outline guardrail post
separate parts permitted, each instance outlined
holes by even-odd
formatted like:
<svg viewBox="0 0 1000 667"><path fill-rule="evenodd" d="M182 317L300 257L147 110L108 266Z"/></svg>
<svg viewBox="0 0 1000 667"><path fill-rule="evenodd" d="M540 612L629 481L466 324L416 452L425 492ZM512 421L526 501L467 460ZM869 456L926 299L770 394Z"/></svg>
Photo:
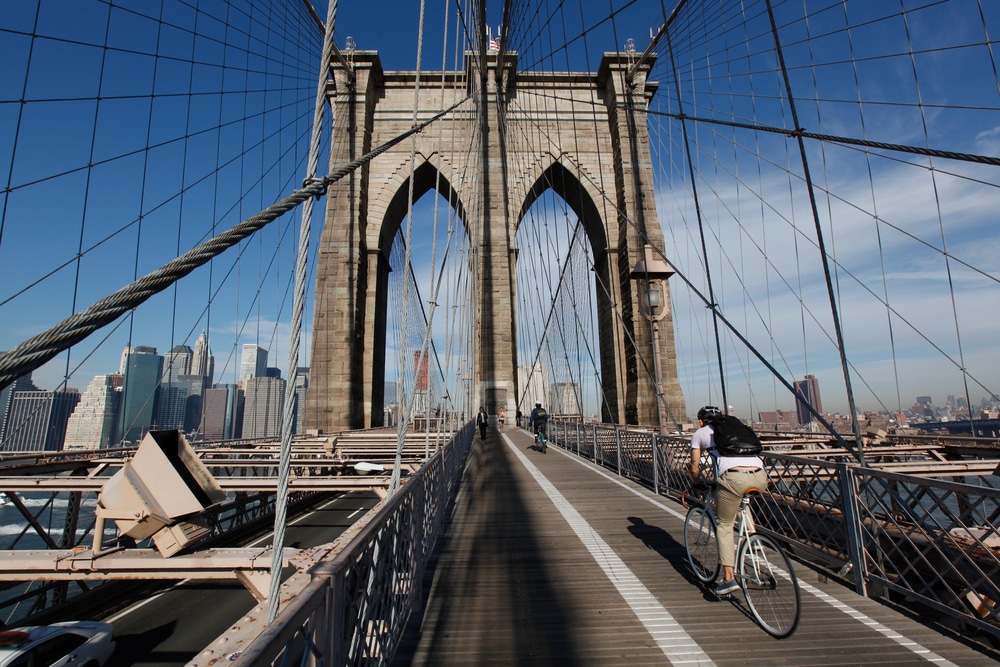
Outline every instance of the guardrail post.
<svg viewBox="0 0 1000 667"><path fill-rule="evenodd" d="M658 455L657 455L659 448L659 437L655 434L651 434L652 452L653 478L653 486L654 494L659 495Z"/></svg>
<svg viewBox="0 0 1000 667"><path fill-rule="evenodd" d="M845 530L855 582L856 592L860 595L868 597L867 582L867 575L865 568L864 548L860 519L859 502L856 479L853 468L844 464L838 464L838 472L842 509L845 520Z"/></svg>
<svg viewBox="0 0 1000 667"><path fill-rule="evenodd" d="M617 473L621 476L622 452L622 447L620 430L618 428L616 424L615 426L616 451L617 457L617 461L616 465Z"/></svg>
<svg viewBox="0 0 1000 667"><path fill-rule="evenodd" d="M326 665L346 665L345 643L344 639L345 627L344 573L342 569L337 569L332 573L329 584L330 588L329 612L331 616L328 620L329 635L325 644Z"/></svg>

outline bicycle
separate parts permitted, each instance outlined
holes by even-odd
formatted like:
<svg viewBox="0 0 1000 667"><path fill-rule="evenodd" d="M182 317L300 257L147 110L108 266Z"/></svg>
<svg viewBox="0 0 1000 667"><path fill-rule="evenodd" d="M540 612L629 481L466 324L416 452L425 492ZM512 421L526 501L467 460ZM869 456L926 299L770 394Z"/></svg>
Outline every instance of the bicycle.
<svg viewBox="0 0 1000 667"><path fill-rule="evenodd" d="M547 452L547 439L544 430L536 429L535 436L535 442L536 448L540 450L543 454Z"/></svg>
<svg viewBox="0 0 1000 667"><path fill-rule="evenodd" d="M750 496L762 494L759 489L749 489L743 496L736 520L737 542L735 575L753 616L765 631L777 638L788 637L796 630L800 616L800 596L799 585L789 558L777 543L769 537L757 532L750 507ZM691 505L685 518L684 538L688 561L697 579L705 585L713 584L721 569L716 532L717 521L714 510L714 484L708 486L701 505ZM682 497L682 504L687 507L688 489Z"/></svg>

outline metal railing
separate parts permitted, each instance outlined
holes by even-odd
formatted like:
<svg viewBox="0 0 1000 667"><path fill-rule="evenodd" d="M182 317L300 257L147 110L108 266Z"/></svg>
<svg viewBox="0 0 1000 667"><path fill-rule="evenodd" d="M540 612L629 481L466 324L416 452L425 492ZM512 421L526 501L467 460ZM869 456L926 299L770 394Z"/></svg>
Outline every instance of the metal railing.
<svg viewBox="0 0 1000 667"><path fill-rule="evenodd" d="M449 505L456 495L475 430L471 422L427 460L420 470L406 478L404 484L332 560L321 562L308 571L308 582L283 605L276 619L240 649L225 650L226 637L205 649L191 665L332 665L389 664L412 612L421 604L421 581L432 550L445 521Z"/></svg>

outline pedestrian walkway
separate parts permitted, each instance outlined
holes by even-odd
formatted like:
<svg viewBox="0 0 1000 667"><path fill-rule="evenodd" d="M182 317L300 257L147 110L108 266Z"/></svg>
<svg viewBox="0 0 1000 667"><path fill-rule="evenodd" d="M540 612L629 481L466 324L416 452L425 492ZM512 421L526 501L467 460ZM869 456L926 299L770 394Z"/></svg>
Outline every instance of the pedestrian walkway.
<svg viewBox="0 0 1000 667"><path fill-rule="evenodd" d="M424 581L425 609L414 617L394 665L734 665L961 665L995 665L1000 654L968 645L874 601L869 600L803 566L797 571L802 585L802 620L795 635L776 641L756 625L739 593L730 601L717 600L688 572L683 545L683 506L551 445L545 455L535 449L530 434L510 426L501 432L491 427L485 440L476 439L449 525Z"/></svg>

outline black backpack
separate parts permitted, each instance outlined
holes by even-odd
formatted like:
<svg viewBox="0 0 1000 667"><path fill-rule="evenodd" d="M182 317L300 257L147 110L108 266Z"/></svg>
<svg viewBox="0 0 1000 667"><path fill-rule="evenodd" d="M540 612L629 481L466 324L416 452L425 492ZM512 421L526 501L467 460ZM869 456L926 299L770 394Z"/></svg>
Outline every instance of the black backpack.
<svg viewBox="0 0 1000 667"><path fill-rule="evenodd" d="M737 417L729 415L718 415L711 421L714 431L714 439L715 447L721 456L734 457L759 455L763 450L761 441L751 428L747 426Z"/></svg>

